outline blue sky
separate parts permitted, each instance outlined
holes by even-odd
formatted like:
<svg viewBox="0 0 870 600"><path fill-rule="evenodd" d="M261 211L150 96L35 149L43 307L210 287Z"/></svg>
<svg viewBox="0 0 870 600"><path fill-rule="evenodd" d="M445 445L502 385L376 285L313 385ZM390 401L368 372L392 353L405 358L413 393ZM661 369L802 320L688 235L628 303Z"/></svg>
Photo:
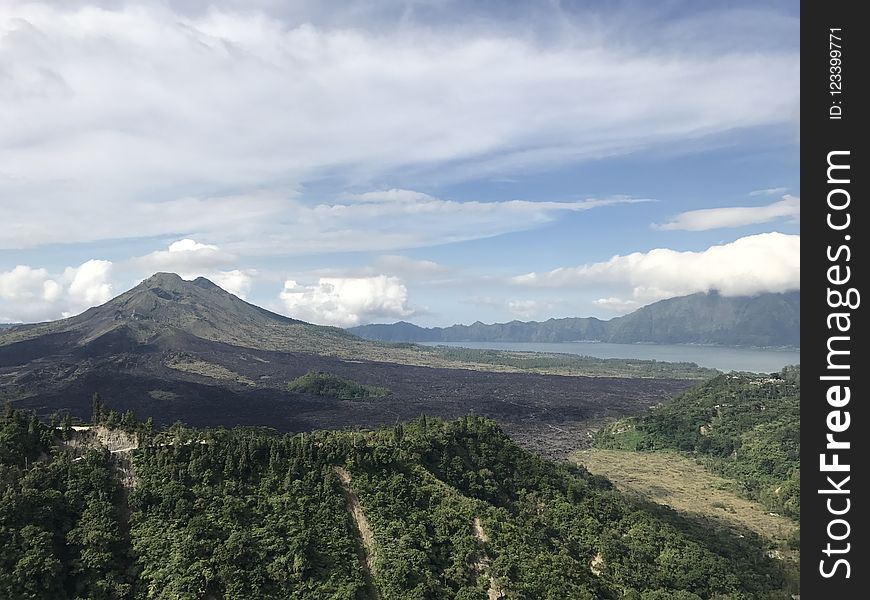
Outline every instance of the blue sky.
<svg viewBox="0 0 870 600"><path fill-rule="evenodd" d="M0 7L0 255L0 321L25 322L65 317L111 298L157 270L204 276L255 303L304 320L345 326L402 319L427 325L591 315L608 318L662 298L714 289L733 295L799 289L799 23L797 2L446 2L261 2L10 2Z"/></svg>

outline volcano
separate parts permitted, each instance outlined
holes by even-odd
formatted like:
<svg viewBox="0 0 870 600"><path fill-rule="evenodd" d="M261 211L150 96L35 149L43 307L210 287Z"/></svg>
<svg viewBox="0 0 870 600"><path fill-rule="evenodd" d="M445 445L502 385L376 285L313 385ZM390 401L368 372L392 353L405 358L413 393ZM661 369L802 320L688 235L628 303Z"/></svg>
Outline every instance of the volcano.
<svg viewBox="0 0 870 600"><path fill-rule="evenodd" d="M14 356L0 358L4 365L18 353L31 354L30 348L57 340L61 345L97 349L103 346L173 345L173 338L192 337L232 344L240 347L270 350L299 350L320 351L331 344L353 344L356 338L340 329L314 325L280 315L248 303L203 277L188 281L172 273L157 273L130 290L102 305L91 308L77 316L53 322L16 327L6 332L0 342L7 341L6 353Z"/></svg>

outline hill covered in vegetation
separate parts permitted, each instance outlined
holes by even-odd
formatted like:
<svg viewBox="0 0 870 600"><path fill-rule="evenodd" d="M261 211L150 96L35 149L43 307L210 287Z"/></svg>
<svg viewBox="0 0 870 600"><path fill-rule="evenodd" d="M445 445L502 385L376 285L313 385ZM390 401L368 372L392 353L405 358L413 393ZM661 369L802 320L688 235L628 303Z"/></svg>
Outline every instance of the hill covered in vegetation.
<svg viewBox="0 0 870 600"><path fill-rule="evenodd" d="M313 394L317 396L334 398L342 400L358 400L383 397L390 395L390 390L384 387L364 385L354 381L341 378L331 373L319 371L309 371L308 373L295 379L288 384L288 390L292 392Z"/></svg>
<svg viewBox="0 0 870 600"><path fill-rule="evenodd" d="M507 323L459 325L444 327L424 328L405 322L366 325L352 328L348 331L367 339L397 342L551 342L596 341L619 343L703 344L730 346L776 346L799 347L800 291L778 294L768 293L755 296L727 297L714 291L667 299L642 307L627 315L605 321L593 317L552 319L542 322L511 321Z"/></svg>
<svg viewBox="0 0 870 600"><path fill-rule="evenodd" d="M649 451L668 449L688 453L713 470L737 482L745 495L761 502L773 511L799 520L800 513L800 366L786 368L780 373L772 376L722 375L690 389L675 399L654 408L645 416L620 420L611 424L598 434L596 445L601 448Z"/></svg>
<svg viewBox="0 0 870 600"><path fill-rule="evenodd" d="M51 426L7 408L0 431L0 597L29 599L188 598L481 599L493 598L618 599L785 598L779 564L767 556L764 540L750 534L741 536L686 519L675 512L629 500L603 479L575 466L550 462L517 447L493 421L471 415L450 422L426 418L374 431L321 432L282 436L262 429L192 430L177 426L160 432L95 404L98 424L83 433L111 438L111 425L124 428L136 447L86 447L76 442L83 432L66 422Z"/></svg>

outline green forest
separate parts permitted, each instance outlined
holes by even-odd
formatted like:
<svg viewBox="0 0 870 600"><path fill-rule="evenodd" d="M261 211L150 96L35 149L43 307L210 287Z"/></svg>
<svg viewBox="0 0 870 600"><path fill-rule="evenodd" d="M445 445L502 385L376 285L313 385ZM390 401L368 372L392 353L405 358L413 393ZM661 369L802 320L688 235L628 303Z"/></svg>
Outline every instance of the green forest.
<svg viewBox="0 0 870 600"><path fill-rule="evenodd" d="M532 352L468 348L455 346L417 346L410 344L395 343L389 345L396 347L414 347L459 364L470 364L502 366L534 372L572 375L624 377L666 378L697 380L708 379L720 373L718 370L699 366L694 363L636 359L606 358L560 353Z"/></svg>
<svg viewBox="0 0 870 600"><path fill-rule="evenodd" d="M364 385L354 381L341 378L330 373L317 371L310 371L288 383L288 391L296 393L306 393L324 397L328 397L343 400L358 400L371 398L384 397L391 394L390 390L384 387Z"/></svg>
<svg viewBox="0 0 870 600"><path fill-rule="evenodd" d="M95 427L86 432L71 429L69 421L49 424L7 407L0 432L0 597L22 599L228 599L232 598L397 599L617 599L663 600L784 598L781 567L767 555L765 541L690 520L668 509L639 503L620 494L608 481L572 464L549 462L516 446L492 420L471 415L449 422L425 417L378 431L347 431L281 435L265 429L193 430L178 425L159 431L95 403ZM111 436L110 423L139 446L133 450L84 449L74 443L82 434Z"/></svg>
<svg viewBox="0 0 870 600"><path fill-rule="evenodd" d="M603 448L649 451L669 449L687 453L712 470L737 482L742 493L751 499L759 501L770 510L799 521L800 514L800 366L790 366L779 373L763 376L732 374L722 375L692 388L674 400L654 408L645 416L616 422L603 429L597 436L596 445Z"/></svg>

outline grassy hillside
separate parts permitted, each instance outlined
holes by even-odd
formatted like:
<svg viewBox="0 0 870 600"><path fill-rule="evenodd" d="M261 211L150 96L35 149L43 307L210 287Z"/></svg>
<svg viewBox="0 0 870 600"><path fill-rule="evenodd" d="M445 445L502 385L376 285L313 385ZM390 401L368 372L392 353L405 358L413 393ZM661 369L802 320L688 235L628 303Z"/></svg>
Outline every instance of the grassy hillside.
<svg viewBox="0 0 870 600"><path fill-rule="evenodd" d="M722 375L691 389L677 398L653 409L647 416L617 421L598 433L596 445L601 448L647 451L670 449L688 453L716 472L739 483L741 491L748 497L759 501L772 511L797 519L800 515L800 367L788 367L780 374L769 376Z"/></svg>
<svg viewBox="0 0 870 600"><path fill-rule="evenodd" d="M624 497L605 480L575 466L553 463L519 449L492 421L472 416L449 422L424 418L371 432L326 432L284 437L256 429L196 431L176 427L157 433L124 417L98 410L101 422L121 422L137 431L140 449L115 452L89 450L80 461L63 439L79 435L67 427L56 430L9 409L0 425L0 596L19 598L330 598L437 599L536 598L546 599L785 598L780 565L766 556L766 543L752 534L742 537Z"/></svg>
<svg viewBox="0 0 870 600"><path fill-rule="evenodd" d="M709 523L711 527L725 526L739 535L749 530L770 541L768 555L777 559L786 575L786 589L792 594L800 594L800 541L799 524L793 520L773 512L759 502L746 498L735 481L715 474L694 460L675 451L665 450L646 452L594 448L574 453L572 460L585 467L591 472L608 478L622 491L632 497L673 509L684 515L691 515Z"/></svg>
<svg viewBox="0 0 870 600"><path fill-rule="evenodd" d="M593 473L605 476L623 491L673 508L681 513L694 514L726 523L736 530L749 529L768 539L787 544L797 532L797 522L771 512L763 506L740 495L733 481L713 473L695 461L672 451L644 452L592 448L575 453L572 459Z"/></svg>

